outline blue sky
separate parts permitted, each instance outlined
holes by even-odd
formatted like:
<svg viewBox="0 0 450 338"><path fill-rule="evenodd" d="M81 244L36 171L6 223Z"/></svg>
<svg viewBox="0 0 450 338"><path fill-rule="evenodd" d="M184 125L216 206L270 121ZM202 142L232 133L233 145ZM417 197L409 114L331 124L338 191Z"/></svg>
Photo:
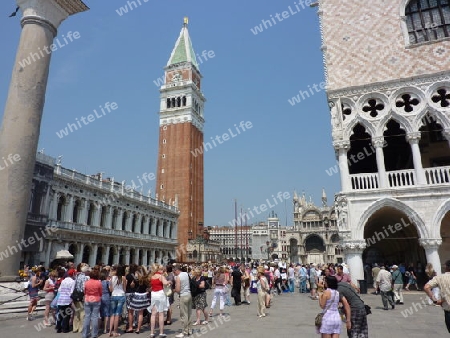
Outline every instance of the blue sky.
<svg viewBox="0 0 450 338"><path fill-rule="evenodd" d="M242 121L250 121L253 127L205 153L205 225L225 225L234 219L234 198L245 208L259 206L279 192L289 192L291 198L273 208L283 223L292 224L292 196L295 188L299 193L304 192L320 205L321 189L325 188L331 205L334 193L340 190L339 174L329 176L325 171L336 164L331 141L331 128L325 92L319 88L324 76L317 8L302 7L296 0L258 1L254 0L219 2L208 0L182 1L178 0L150 1L140 0L142 5L121 16L115 10L127 5L126 0L85 1L91 10L69 18L59 28L59 39L70 31L79 33L79 37L53 52L39 146L47 154L53 156L63 155L63 166L90 174L98 172L129 182L145 173L155 173L158 147L159 107L159 89L154 83L161 76L180 31L184 15L189 17L189 29L195 52L213 51L215 56L199 65L203 76L202 89L206 98L204 140L223 134ZM4 108L20 33L20 19L7 17L15 8L15 0L0 1L2 52L0 56L0 103ZM107 102L116 102L118 108L62 138L55 133L77 120L92 113ZM310 91L310 96L293 105L288 102L301 91ZM261 24L263 20L274 20L276 24L261 26L262 32L255 34L250 30ZM269 211L256 215L248 223L266 220ZM154 181L143 189L154 190Z"/></svg>

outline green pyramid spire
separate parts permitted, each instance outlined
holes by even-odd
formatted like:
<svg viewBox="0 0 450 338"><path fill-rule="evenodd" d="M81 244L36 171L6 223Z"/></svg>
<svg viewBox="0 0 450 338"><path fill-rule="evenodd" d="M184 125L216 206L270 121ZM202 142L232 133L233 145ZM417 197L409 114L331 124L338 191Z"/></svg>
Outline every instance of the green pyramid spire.
<svg viewBox="0 0 450 338"><path fill-rule="evenodd" d="M191 62L199 71L199 66L197 62L195 54L189 34L187 26L188 26L188 17L184 17L184 24L182 28L178 39L172 52L169 60L166 66L168 66L184 62Z"/></svg>

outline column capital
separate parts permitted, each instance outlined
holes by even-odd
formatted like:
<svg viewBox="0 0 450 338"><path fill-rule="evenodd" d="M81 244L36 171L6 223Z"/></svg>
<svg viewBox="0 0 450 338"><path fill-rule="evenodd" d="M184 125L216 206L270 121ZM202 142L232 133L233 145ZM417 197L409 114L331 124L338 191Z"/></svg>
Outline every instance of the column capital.
<svg viewBox="0 0 450 338"><path fill-rule="evenodd" d="M372 139L372 143L375 148L382 148L384 147L386 143L384 137L377 137Z"/></svg>
<svg viewBox="0 0 450 338"><path fill-rule="evenodd" d="M337 150L343 149L344 150L349 150L350 148L350 141L346 140L336 140L338 141L333 141L333 147Z"/></svg>
<svg viewBox="0 0 450 338"><path fill-rule="evenodd" d="M362 253L366 247L366 242L363 240L344 240L341 246L346 253Z"/></svg>
<svg viewBox="0 0 450 338"><path fill-rule="evenodd" d="M74 0L70 1L58 0L16 0L18 6L19 6L23 13L21 21L22 26L31 23L47 26L55 37L57 34L57 30L61 23L69 16L85 11L89 9L82 0Z"/></svg>
<svg viewBox="0 0 450 338"><path fill-rule="evenodd" d="M421 137L421 132L411 132L413 133L408 133L406 136L407 141L411 144L418 143L420 141Z"/></svg>
<svg viewBox="0 0 450 338"><path fill-rule="evenodd" d="M419 239L419 243L424 249L429 250L433 249L437 250L440 246L442 243L442 239L439 239L427 238L425 239Z"/></svg>

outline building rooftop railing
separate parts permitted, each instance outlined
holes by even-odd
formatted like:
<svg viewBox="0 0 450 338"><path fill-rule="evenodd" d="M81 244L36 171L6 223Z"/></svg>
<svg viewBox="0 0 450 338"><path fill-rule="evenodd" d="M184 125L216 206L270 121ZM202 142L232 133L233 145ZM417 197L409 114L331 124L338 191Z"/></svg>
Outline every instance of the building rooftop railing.
<svg viewBox="0 0 450 338"><path fill-rule="evenodd" d="M150 195L145 196L143 193L133 189L126 189L125 182L119 183L114 181L114 179L103 179L101 175L86 175L70 169L64 168L59 164L56 164L54 175L67 179L83 183L97 188L102 190L106 193L118 196L124 196L136 201L150 204L174 212L179 212L177 207L174 205L170 205L151 197Z"/></svg>

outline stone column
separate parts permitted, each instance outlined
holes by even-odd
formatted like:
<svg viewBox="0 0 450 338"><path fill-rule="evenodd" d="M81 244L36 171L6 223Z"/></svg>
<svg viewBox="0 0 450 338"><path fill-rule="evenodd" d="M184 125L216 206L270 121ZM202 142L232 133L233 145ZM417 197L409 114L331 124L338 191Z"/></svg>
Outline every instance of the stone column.
<svg viewBox="0 0 450 338"><path fill-rule="evenodd" d="M108 209L106 209L106 213L105 228L107 229L111 229L113 228L112 221L112 207L110 206L103 206Z"/></svg>
<svg viewBox="0 0 450 338"><path fill-rule="evenodd" d="M352 280L355 284L359 280L364 280L364 271L362 258L362 254L366 246L365 240L350 240L348 241L344 240L343 244L343 248L345 256L346 261L349 266L350 273Z"/></svg>
<svg viewBox="0 0 450 338"><path fill-rule="evenodd" d="M421 155L419 146L419 142L421 137L421 133L419 132L415 132L407 134L407 141L410 143L413 157L414 167L415 172L417 181L416 183L420 185L426 185L426 179L424 170L422 164Z"/></svg>
<svg viewBox="0 0 450 338"><path fill-rule="evenodd" d="M151 225L150 234L154 236L156 236L156 217L152 217L151 221Z"/></svg>
<svg viewBox="0 0 450 338"><path fill-rule="evenodd" d="M50 186L46 186L46 193L45 198L42 204L41 205L41 211L40 209L41 214L45 215L49 215L50 207L50 192L51 188Z"/></svg>
<svg viewBox="0 0 450 338"><path fill-rule="evenodd" d="M155 249L151 249L150 262L150 264L154 264L155 263L156 251Z"/></svg>
<svg viewBox="0 0 450 338"><path fill-rule="evenodd" d="M440 246L442 243L442 239L419 239L420 246L421 245L424 249L426 254L427 262L432 264L434 269L437 273L438 275L442 274L442 266L438 250Z"/></svg>
<svg viewBox="0 0 450 338"><path fill-rule="evenodd" d="M380 137L382 138L377 138L372 140L373 146L375 147L376 155L376 159L378 171L379 181L379 188L388 188L387 179L385 166L384 153L383 149L385 142L384 137Z"/></svg>
<svg viewBox="0 0 450 338"><path fill-rule="evenodd" d="M117 247L116 246L114 255L113 260L113 264L119 264L120 254L120 247Z"/></svg>
<svg viewBox="0 0 450 338"><path fill-rule="evenodd" d="M51 257L52 241L50 238L47 242L47 249L45 255L45 263L44 263L46 267L49 267L51 259Z"/></svg>
<svg viewBox="0 0 450 338"><path fill-rule="evenodd" d="M49 218L55 220L57 219L58 198L58 193L56 192L57 191L53 192L53 195L50 208L49 214Z"/></svg>
<svg viewBox="0 0 450 338"><path fill-rule="evenodd" d="M141 265L139 263L139 258L140 254L142 251L142 249L135 249L134 263L137 265Z"/></svg>
<svg viewBox="0 0 450 338"><path fill-rule="evenodd" d="M128 247L126 248L125 249L125 264L128 265L133 262L130 262L130 248Z"/></svg>
<svg viewBox="0 0 450 338"><path fill-rule="evenodd" d="M67 206L63 209L65 209L64 221L69 222L73 222L73 216L74 200L74 196L70 195L69 197L68 195L68 199Z"/></svg>
<svg viewBox="0 0 450 338"><path fill-rule="evenodd" d="M145 267L149 266L148 265L148 250L144 249L143 248L142 265Z"/></svg>
<svg viewBox="0 0 450 338"><path fill-rule="evenodd" d="M174 221L172 225L173 226L172 231L172 239L176 239L177 237L177 223L178 225L177 221Z"/></svg>
<svg viewBox="0 0 450 338"><path fill-rule="evenodd" d="M150 218L148 215L145 219L144 224L143 234L147 235L148 233L149 235L149 226Z"/></svg>
<svg viewBox="0 0 450 338"><path fill-rule="evenodd" d="M141 228L142 214L138 214L136 220L136 222L134 232L137 233L141 233Z"/></svg>
<svg viewBox="0 0 450 338"><path fill-rule="evenodd" d="M0 252L5 252L9 246L21 241L23 237L30 200L31 188L45 97L51 57L51 47L56 36L59 25L70 15L87 10L87 6L80 0L70 2L64 2L53 0L16 0L17 4L20 8L23 14L21 21L22 30L12 74L0 132L0 158L4 158L8 164L0 173L0 184L3 188L0 198L0 213L2 217L2 236L0 236ZM1 281L13 281L18 271L21 256L16 254L0 261ZM32 61L23 66L24 60Z"/></svg>
<svg viewBox="0 0 450 338"><path fill-rule="evenodd" d="M117 230L121 230L122 228L122 221L123 213L123 209L118 209L118 212L116 220L115 229Z"/></svg>
<svg viewBox="0 0 450 338"><path fill-rule="evenodd" d="M82 225L87 225L88 214L89 210L88 211L89 205L89 204L87 200L86 199L82 199L80 203L81 208L80 217L79 223Z"/></svg>
<svg viewBox="0 0 450 338"><path fill-rule="evenodd" d="M98 251L98 244L93 243L91 247L92 247L92 251L91 251L88 264L92 267L96 265L96 259Z"/></svg>
<svg viewBox="0 0 450 338"><path fill-rule="evenodd" d="M108 265L108 261L110 252L110 247L109 245L105 245L104 247L103 245L102 263L106 264L107 265Z"/></svg>
<svg viewBox="0 0 450 338"><path fill-rule="evenodd" d="M126 214L127 216L126 215L125 231L131 231L131 227L132 227L131 223L132 223L133 214L130 212Z"/></svg>
<svg viewBox="0 0 450 338"><path fill-rule="evenodd" d="M77 254L75 258L76 259L75 263L76 265L82 262L84 248L85 244L84 243L80 243L78 246L78 250Z"/></svg>
<svg viewBox="0 0 450 338"><path fill-rule="evenodd" d="M351 190L351 185L349 173L347 152L350 148L350 141L339 141L333 143L334 147L338 154L339 165L342 191L346 192Z"/></svg>

